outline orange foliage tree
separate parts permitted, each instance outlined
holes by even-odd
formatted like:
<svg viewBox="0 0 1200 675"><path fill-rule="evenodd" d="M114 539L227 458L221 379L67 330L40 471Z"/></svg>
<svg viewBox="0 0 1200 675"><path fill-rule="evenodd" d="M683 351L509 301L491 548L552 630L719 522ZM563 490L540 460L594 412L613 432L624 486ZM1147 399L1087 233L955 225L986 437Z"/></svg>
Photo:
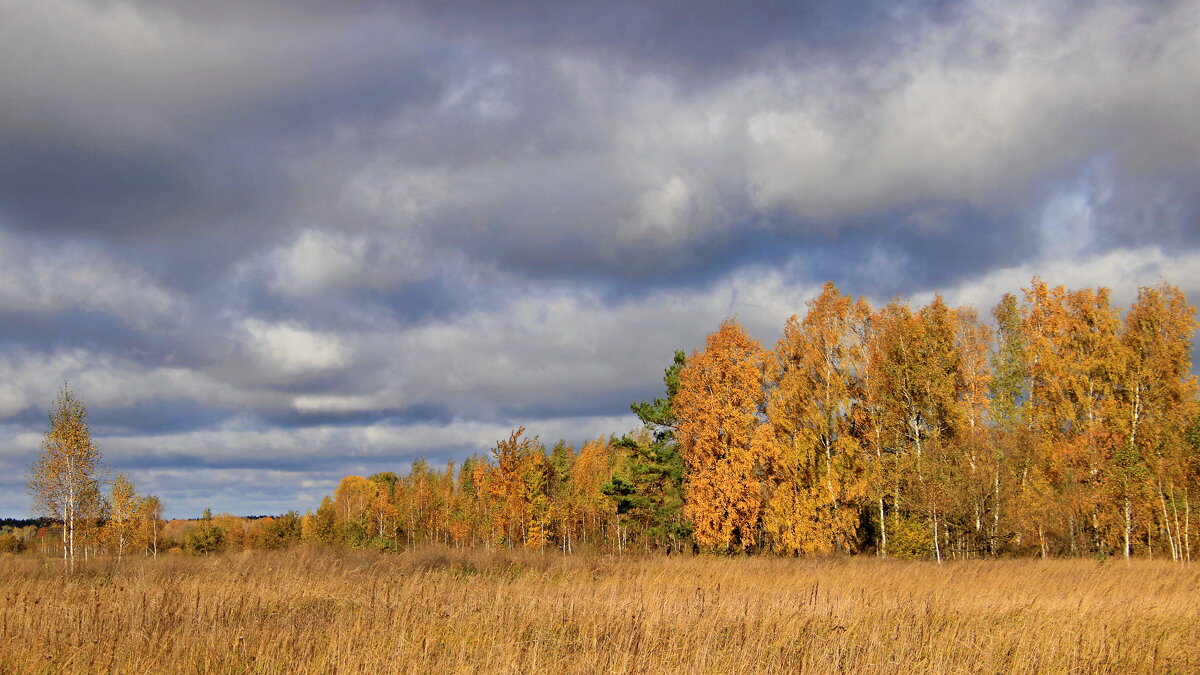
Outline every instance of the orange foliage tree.
<svg viewBox="0 0 1200 675"><path fill-rule="evenodd" d="M736 321L728 319L707 339L706 348L693 354L679 374L680 386L674 402L674 410L678 420L676 435L687 470L684 511L695 524L694 537L699 548L712 551L743 550L756 544L759 516L762 506L761 461L774 444L768 427L763 424L760 415L765 402L764 389L765 370L769 355L758 342L750 338Z"/></svg>

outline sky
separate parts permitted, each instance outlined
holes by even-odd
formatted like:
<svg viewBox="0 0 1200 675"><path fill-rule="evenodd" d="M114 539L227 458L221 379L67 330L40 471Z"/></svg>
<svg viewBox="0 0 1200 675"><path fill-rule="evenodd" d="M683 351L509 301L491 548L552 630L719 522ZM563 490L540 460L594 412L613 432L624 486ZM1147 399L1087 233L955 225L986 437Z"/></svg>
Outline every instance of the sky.
<svg viewBox="0 0 1200 675"><path fill-rule="evenodd" d="M662 393L662 373L677 348L693 351L729 315L770 347L826 280L880 304L894 297L989 307L1036 276L1071 287L1106 285L1126 308L1140 286L1168 281L1200 300L1200 2L763 2L429 2L0 0L0 517L30 514L24 479L47 426L47 411L64 381L87 404L93 432L111 472L128 472L140 491L160 495L171 518L202 511L262 514L314 508L343 475L405 470L419 456L436 465L487 450L519 424L549 444L631 431L630 402Z"/></svg>

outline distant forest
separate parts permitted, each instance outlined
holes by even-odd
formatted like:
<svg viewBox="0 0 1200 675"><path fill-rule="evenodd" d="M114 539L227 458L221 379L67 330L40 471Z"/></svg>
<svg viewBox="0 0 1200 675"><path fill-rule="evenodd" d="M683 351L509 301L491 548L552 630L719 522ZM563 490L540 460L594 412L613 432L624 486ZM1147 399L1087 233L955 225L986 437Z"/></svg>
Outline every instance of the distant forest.
<svg viewBox="0 0 1200 675"><path fill-rule="evenodd" d="M279 548L299 542L387 550L422 545L580 551L687 551L797 555L852 554L934 559L994 556L1145 556L1192 560L1191 496L1200 489L1200 409L1190 358L1196 313L1177 286L1142 287L1127 312L1111 304L1109 290L1053 288L1036 278L1019 294L1005 294L985 324L974 307L950 307L939 297L919 309L897 299L877 309L827 284L802 315L790 317L773 352L749 337L735 319L725 320L691 356L679 350L665 371L665 395L631 405L644 426L631 433L593 439L577 449L562 440L549 449L521 427L486 453L438 468L418 459L407 472L345 477L313 512L253 520L225 515L158 525L158 503L130 502L128 540L141 550L178 548L198 553L239 548ZM112 549L111 508L93 517L95 550Z"/></svg>

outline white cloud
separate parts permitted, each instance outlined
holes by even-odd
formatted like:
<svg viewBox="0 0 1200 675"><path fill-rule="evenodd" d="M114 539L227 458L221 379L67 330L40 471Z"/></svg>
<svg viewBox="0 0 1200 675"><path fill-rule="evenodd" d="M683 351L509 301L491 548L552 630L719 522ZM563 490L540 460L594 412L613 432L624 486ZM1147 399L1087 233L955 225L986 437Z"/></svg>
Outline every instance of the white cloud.
<svg viewBox="0 0 1200 675"><path fill-rule="evenodd" d="M118 260L103 250L75 241L52 243L23 238L0 229L0 311L25 310L52 312L79 310L103 312L123 319L141 328L171 320L180 309L179 300L136 267Z"/></svg>
<svg viewBox="0 0 1200 675"><path fill-rule="evenodd" d="M692 192L685 180L677 175L673 175L661 185L646 192L639 201L639 207L633 220L627 221L620 234L626 238L638 239L643 237L667 242L686 237L692 199Z"/></svg>
<svg viewBox="0 0 1200 675"><path fill-rule="evenodd" d="M327 287L338 287L351 280L360 273L365 264L367 242L365 238L318 230L306 230L288 247L278 252L279 269L272 285L279 290L288 292L307 293L320 290Z"/></svg>
<svg viewBox="0 0 1200 675"><path fill-rule="evenodd" d="M335 230L308 229L300 233L296 239L243 266L250 273L260 269L264 271L267 284L274 292L284 296L300 298L356 288L386 290L429 278L437 267L424 246L401 229L377 228L364 232L352 233Z"/></svg>
<svg viewBox="0 0 1200 675"><path fill-rule="evenodd" d="M351 358L351 353L337 336L310 331L292 322L270 323L255 319L246 319L242 325L248 336L252 350L260 357L267 368L274 368L286 375L300 375L319 374L347 364Z"/></svg>
<svg viewBox="0 0 1200 675"><path fill-rule="evenodd" d="M1126 308L1135 300L1138 288L1165 282L1178 286L1194 299L1200 296L1200 251L1167 252L1154 244L1140 247L1118 249L1082 257L1046 258L1011 267L992 270L941 293L951 305L973 305L984 317L1006 292L1020 293L1020 289L1027 287L1034 276L1038 276L1051 286L1061 285L1075 289L1103 286L1111 290L1114 304ZM920 304L931 301L933 292L913 296L913 303Z"/></svg>
<svg viewBox="0 0 1200 675"><path fill-rule="evenodd" d="M101 351L77 348L44 353L11 349L0 356L0 422L30 409L49 410L59 387L65 382L93 410L113 409L164 399L193 402L198 405L238 407L269 404L273 396L248 388L242 389L219 380L199 369L164 365L146 365Z"/></svg>

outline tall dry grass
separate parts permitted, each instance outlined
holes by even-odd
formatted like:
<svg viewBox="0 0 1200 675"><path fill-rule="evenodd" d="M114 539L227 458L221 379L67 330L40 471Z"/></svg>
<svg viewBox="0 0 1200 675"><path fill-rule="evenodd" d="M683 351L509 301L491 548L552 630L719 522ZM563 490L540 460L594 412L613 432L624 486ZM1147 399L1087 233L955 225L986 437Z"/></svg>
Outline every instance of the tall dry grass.
<svg viewBox="0 0 1200 675"><path fill-rule="evenodd" d="M395 555L302 550L283 553L250 553L200 558L176 557L96 564L74 577L63 577L60 565L30 556L0 556L0 672L246 672L250 673L451 672L816 672L1195 672L1200 670L1200 567L1143 561L1102 564L1083 560L927 563L850 559L820 561L766 558L594 558L432 550Z"/></svg>

